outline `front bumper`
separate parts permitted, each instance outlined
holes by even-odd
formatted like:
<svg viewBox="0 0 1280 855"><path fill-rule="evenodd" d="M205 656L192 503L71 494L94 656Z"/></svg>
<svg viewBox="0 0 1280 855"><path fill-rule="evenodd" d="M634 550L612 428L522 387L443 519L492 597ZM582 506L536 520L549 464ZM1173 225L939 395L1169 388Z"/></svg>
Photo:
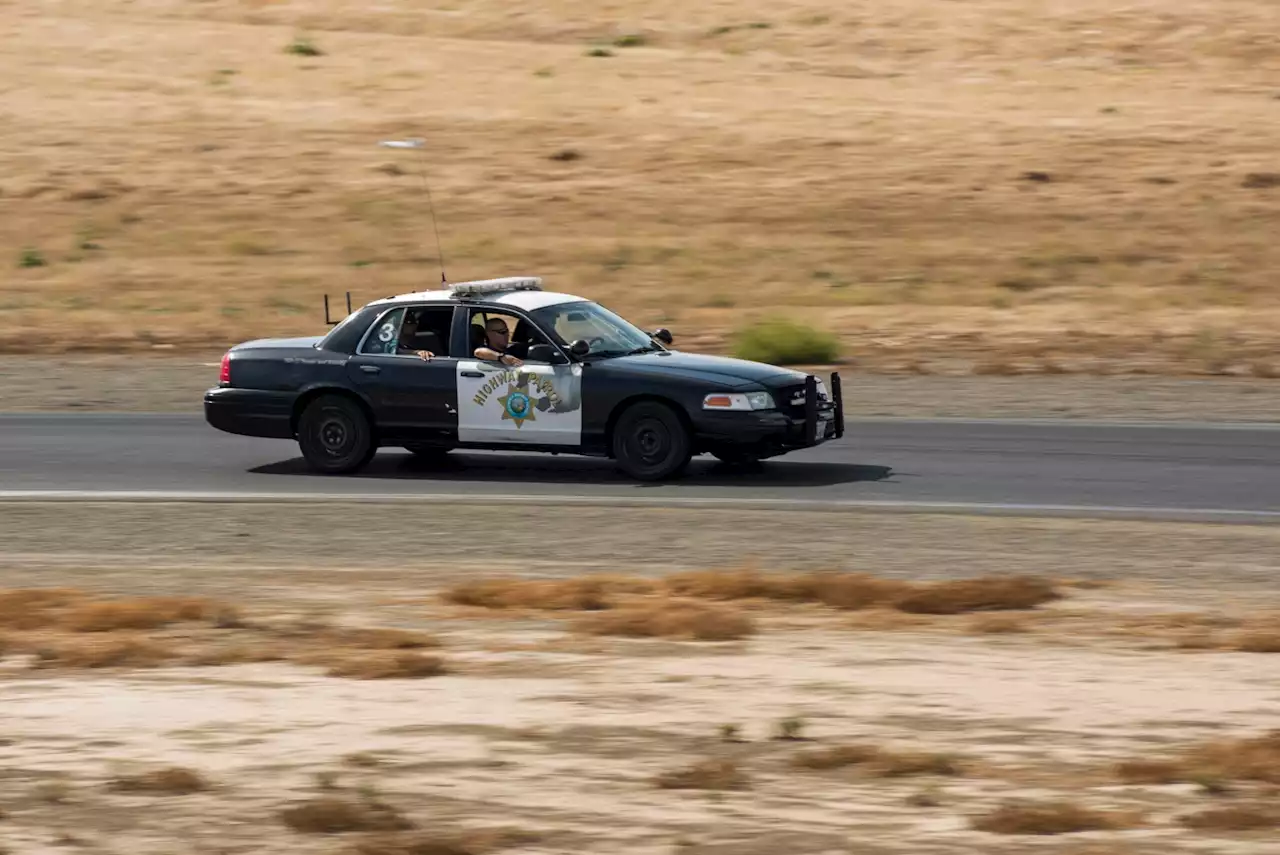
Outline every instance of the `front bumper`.
<svg viewBox="0 0 1280 855"><path fill-rule="evenodd" d="M218 430L233 434L257 437L291 439L295 437L290 423L295 395L288 393L220 387L216 387L206 391L204 398L204 410L207 423Z"/></svg>
<svg viewBox="0 0 1280 855"><path fill-rule="evenodd" d="M817 392L817 378L810 374L806 379L803 407L743 412L700 412L696 425L698 444L707 449L729 448L750 452L763 457L816 446L844 435L843 396L838 372L831 376L830 398L819 398Z"/></svg>

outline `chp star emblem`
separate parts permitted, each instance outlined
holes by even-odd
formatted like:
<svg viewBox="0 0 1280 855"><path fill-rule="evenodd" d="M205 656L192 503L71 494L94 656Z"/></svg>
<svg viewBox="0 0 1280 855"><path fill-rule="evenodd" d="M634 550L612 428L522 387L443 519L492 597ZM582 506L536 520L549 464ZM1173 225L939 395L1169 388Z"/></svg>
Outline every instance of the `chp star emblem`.
<svg viewBox="0 0 1280 855"><path fill-rule="evenodd" d="M500 396L498 400L503 409L502 420L513 420L519 429L525 421L532 421L536 420L534 409L530 397L518 387L511 385L508 389L508 393L504 396Z"/></svg>

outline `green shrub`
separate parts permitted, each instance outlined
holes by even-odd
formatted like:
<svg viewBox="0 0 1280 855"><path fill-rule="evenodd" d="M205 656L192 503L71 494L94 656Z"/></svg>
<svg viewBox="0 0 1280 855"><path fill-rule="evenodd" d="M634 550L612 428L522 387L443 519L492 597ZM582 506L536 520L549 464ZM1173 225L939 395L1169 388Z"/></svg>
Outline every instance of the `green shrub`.
<svg viewBox="0 0 1280 855"><path fill-rule="evenodd" d="M304 36L297 36L285 49L286 53L299 56L316 57L323 55L323 51L311 42L311 40Z"/></svg>
<svg viewBox="0 0 1280 855"><path fill-rule="evenodd" d="M26 268L42 267L46 265L47 263L43 255L39 250L32 248L25 248L19 256L19 267Z"/></svg>
<svg viewBox="0 0 1280 855"><path fill-rule="evenodd" d="M739 358L779 365L833 362L837 356L838 348L835 336L800 323L784 319L773 319L755 323L738 333L734 354Z"/></svg>

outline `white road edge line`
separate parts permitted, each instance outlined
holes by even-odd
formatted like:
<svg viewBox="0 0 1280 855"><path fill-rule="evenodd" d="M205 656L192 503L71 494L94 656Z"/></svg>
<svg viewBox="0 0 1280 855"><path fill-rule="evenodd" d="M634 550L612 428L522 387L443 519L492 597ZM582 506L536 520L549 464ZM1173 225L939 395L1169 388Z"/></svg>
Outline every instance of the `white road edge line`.
<svg viewBox="0 0 1280 855"><path fill-rule="evenodd" d="M691 497L485 494L468 496L443 493L305 493L283 492L150 490L127 491L95 490L0 490L0 502L194 502L198 503L433 504L474 505L512 504L566 505L788 509L1035 514L1114 515L1153 517L1233 518L1280 519L1280 510L1266 510L1018 503L868 500L778 499Z"/></svg>

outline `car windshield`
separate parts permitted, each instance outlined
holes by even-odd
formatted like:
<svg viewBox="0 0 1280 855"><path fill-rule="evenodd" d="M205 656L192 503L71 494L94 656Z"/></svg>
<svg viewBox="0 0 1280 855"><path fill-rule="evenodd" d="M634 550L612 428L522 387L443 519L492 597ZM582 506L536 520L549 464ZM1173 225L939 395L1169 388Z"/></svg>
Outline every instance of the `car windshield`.
<svg viewBox="0 0 1280 855"><path fill-rule="evenodd" d="M588 301L582 301L548 306L532 312L533 319L543 328L552 331L566 347L576 340L582 339L589 343L591 356L617 356L663 349L649 334L599 304Z"/></svg>

